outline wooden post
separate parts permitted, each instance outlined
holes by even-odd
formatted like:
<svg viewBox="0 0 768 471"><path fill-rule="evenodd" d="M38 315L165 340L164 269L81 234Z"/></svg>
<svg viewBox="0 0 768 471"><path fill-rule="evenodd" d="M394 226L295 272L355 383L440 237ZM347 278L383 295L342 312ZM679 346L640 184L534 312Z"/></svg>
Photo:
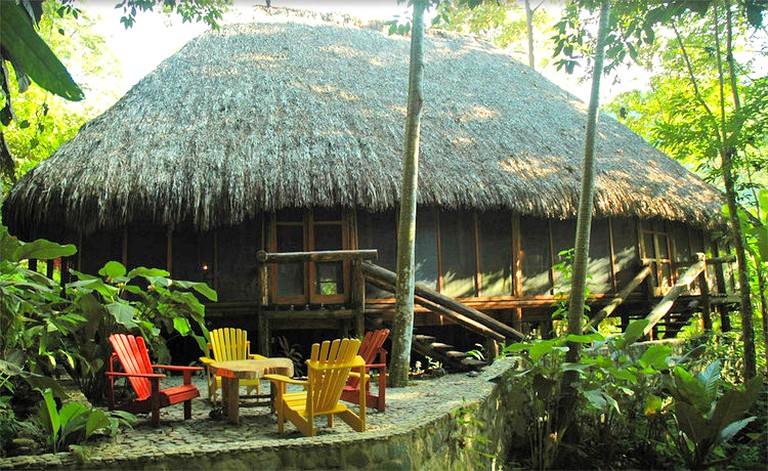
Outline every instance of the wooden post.
<svg viewBox="0 0 768 471"><path fill-rule="evenodd" d="M653 331L658 322L666 315L673 306L674 302L688 285L693 282L706 267L705 255L701 253L697 254L698 261L689 268L680 278L673 287L652 310L645 318L650 321L643 332L646 335Z"/></svg>
<svg viewBox="0 0 768 471"><path fill-rule="evenodd" d="M259 284L258 309L257 312L257 338L259 353L265 356L269 356L269 329L265 311L268 305L269 281L268 272L269 274L268 265L260 261L258 270Z"/></svg>
<svg viewBox="0 0 768 471"><path fill-rule="evenodd" d="M362 338L365 334L365 280L361 268L361 260L357 259L352 261L352 295L353 307L355 314L355 337Z"/></svg>
<svg viewBox="0 0 768 471"><path fill-rule="evenodd" d="M699 281L702 301L702 313L703 327L706 332L712 331L711 308L711 304L708 280L708 270L705 268L699 277Z"/></svg>
<svg viewBox="0 0 768 471"><path fill-rule="evenodd" d="M723 296L727 294L725 279L722 267L722 264L718 264L715 268L715 276L717 289L717 293ZM729 317L729 312L726 306L720 303L717 308L719 312L721 320L721 329L723 332L727 332L731 330L730 318ZM713 241L711 245L713 257L718 259L719 255L719 248L716 242Z"/></svg>
<svg viewBox="0 0 768 471"><path fill-rule="evenodd" d="M520 220L519 215L514 215L511 222L512 226L512 239L513 271L513 282L512 286L513 290L512 295L519 298L523 296L523 278L521 257L522 253L522 248ZM523 310L519 307L513 308L513 327L522 332L523 314Z"/></svg>

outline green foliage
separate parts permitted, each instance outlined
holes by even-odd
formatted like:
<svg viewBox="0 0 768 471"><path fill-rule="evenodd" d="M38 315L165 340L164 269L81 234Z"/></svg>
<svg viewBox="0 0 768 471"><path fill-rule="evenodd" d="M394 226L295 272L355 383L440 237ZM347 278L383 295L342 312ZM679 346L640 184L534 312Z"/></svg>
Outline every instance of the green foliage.
<svg viewBox="0 0 768 471"><path fill-rule="evenodd" d="M11 1L0 2L0 44L4 50L3 59L8 60L13 64L18 83L28 85L30 79L45 89L69 100L78 101L84 98L83 92L73 80L64 66L34 29L33 25L39 20L39 15L33 23L26 8L31 8L32 1L28 0L22 0L21 4ZM3 124L7 125L9 121L3 120ZM26 85L20 88L26 89Z"/></svg>
<svg viewBox="0 0 768 471"><path fill-rule="evenodd" d="M173 336L191 336L196 339L201 351L205 351L207 331L204 325L204 307L198 298L216 301L216 293L205 283L169 279L168 271L141 267L129 271L119 262L108 262L95 276L73 271L79 280L66 285L63 290L52 280L24 266L29 259L50 259L75 254L75 246L64 246L43 240L25 243L9 235L7 229L0 225L0 355L0 378L19 378L38 388L58 388L52 378L60 367L66 369L90 401L99 402L106 383L103 372L111 350L107 336L117 331L137 332L149 342L161 363L170 362L170 355L164 340Z"/></svg>
<svg viewBox="0 0 768 471"><path fill-rule="evenodd" d="M95 434L102 434L111 437L116 435L121 424L131 426L135 423L135 416L121 411L106 412L100 409L90 408L80 403L69 403L58 408L50 389L45 389L42 393L43 398L37 412L37 420L43 432L46 442L51 452L59 452L74 444L81 444L87 441Z"/></svg>
<svg viewBox="0 0 768 471"><path fill-rule="evenodd" d="M689 469L698 469L725 464L728 460L723 458L721 450L719 458L710 462L710 458L719 446L731 439L756 417L743 418L745 414L755 402L762 387L761 379L755 378L748 382L743 389L732 389L719 396L721 383L719 362L714 362L703 371L694 375L680 367L674 368L671 375L666 381L666 386L674 399L673 414L678 430L674 443Z"/></svg>
<svg viewBox="0 0 768 471"><path fill-rule="evenodd" d="M666 344L652 344L639 348L632 345L640 338L648 321L643 319L630 324L623 334L607 337L595 334L513 344L504 348L503 355L517 359L519 368L513 392L517 414L513 423L513 434L525 443L530 457L530 466L543 469L554 467L636 467L643 468L674 467L676 462L694 468L720 462L707 460L714 455L724 458L725 450L722 446L753 419L742 418L760 390L758 381L749 382L744 391L722 382L719 361L700 370L699 365L713 354L703 345L698 345L686 355L678 356ZM578 372L576 413L570 422L563 424L558 421L562 403L561 379L567 372ZM577 364L564 361L569 341L581 343L583 354ZM560 440L570 428L576 428L580 443L569 447Z"/></svg>
<svg viewBox="0 0 768 471"><path fill-rule="evenodd" d="M102 37L93 33L94 21L83 15L75 16L57 12L57 2L47 1L42 4L42 16L37 26L37 32L58 58L77 74L82 89L86 91L98 89L101 96L89 94L88 99L75 103L54 95L34 83L26 85L16 81L12 74L6 77L8 81L7 100L2 100L12 113L13 120L3 130L3 136L7 143L13 166L3 176L3 183L8 187L30 169L49 156L63 143L72 138L82 125L106 107L116 91L113 81L118 78L116 60L110 53Z"/></svg>
<svg viewBox="0 0 768 471"><path fill-rule="evenodd" d="M90 400L98 400L103 389L104 379L103 370L111 351L108 339L110 334L119 331L137 332L147 340L160 363L170 363L170 353L165 343L168 338L175 336L193 336L203 353L206 347L207 330L204 324L204 306L195 294L212 301L217 299L216 293L205 283L170 279L166 270L139 267L129 271L119 262L109 261L99 272L97 276L71 271L79 280L66 285L66 294L73 310L81 313L88 321L74 334L75 342L67 353L71 358L72 376Z"/></svg>
<svg viewBox="0 0 768 471"><path fill-rule="evenodd" d="M119 21L127 28L133 27L137 12L152 11L156 7L167 13L175 13L182 17L183 22L198 22L203 21L214 29L218 28L218 23L226 6L232 4L233 0L119 0L114 8L122 8L124 16ZM66 4L75 0L62 0Z"/></svg>

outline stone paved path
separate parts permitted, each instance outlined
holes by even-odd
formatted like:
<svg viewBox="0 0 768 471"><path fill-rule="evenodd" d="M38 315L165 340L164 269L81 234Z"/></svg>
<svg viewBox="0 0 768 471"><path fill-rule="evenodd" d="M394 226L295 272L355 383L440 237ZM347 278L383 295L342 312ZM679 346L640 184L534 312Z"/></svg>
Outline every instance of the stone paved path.
<svg viewBox="0 0 768 471"><path fill-rule="evenodd" d="M209 417L212 407L207 398L207 386L204 378L197 376L194 380L203 395L193 401L191 420L183 421L183 406L177 405L161 409L161 424L159 428L151 427L148 415L139 416L139 421L133 429L123 430L116 438L99 440L91 443L88 460L107 466L116 460L167 455L176 456L193 456L200 453L213 453L276 447L309 445L313 443L343 441L359 434L338 419L333 428L328 428L323 421L318 421L319 431L316 437L304 437L287 421L285 433L278 434L275 415L265 406L251 406L251 400L244 400L240 410L240 424L235 425L223 420L216 420ZM466 374L454 374L432 379L414 379L407 388L387 388L387 408L385 412L367 409L367 437L380 437L402 432L462 406L464 402L483 397L494 387L490 379L500 374L495 363L479 376L474 377ZM49 466L55 466L66 454L0 459L0 468L5 469L32 467L43 462ZM167 379L164 387L181 381L179 377ZM262 383L262 390L267 392L269 382Z"/></svg>

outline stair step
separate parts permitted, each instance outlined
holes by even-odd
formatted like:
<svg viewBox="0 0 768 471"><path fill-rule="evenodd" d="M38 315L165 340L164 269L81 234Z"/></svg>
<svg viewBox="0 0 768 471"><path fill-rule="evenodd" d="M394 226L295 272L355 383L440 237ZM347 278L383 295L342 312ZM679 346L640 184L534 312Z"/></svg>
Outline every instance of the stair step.
<svg viewBox="0 0 768 471"><path fill-rule="evenodd" d="M449 350L454 348L453 346L445 343L439 342L433 342L429 345L432 349L439 350Z"/></svg>
<svg viewBox="0 0 768 471"><path fill-rule="evenodd" d="M434 342L437 338L432 336L427 335L417 334L413 336L413 341L417 341L429 344L430 343Z"/></svg>
<svg viewBox="0 0 768 471"><path fill-rule="evenodd" d="M487 365L487 363L481 360L477 360L477 359L469 357L461 361L466 365L475 368L479 368Z"/></svg>
<svg viewBox="0 0 768 471"><path fill-rule="evenodd" d="M442 352L443 354L452 358L459 359L463 359L469 357L470 355L465 352L458 351L454 350L452 350L448 351Z"/></svg>

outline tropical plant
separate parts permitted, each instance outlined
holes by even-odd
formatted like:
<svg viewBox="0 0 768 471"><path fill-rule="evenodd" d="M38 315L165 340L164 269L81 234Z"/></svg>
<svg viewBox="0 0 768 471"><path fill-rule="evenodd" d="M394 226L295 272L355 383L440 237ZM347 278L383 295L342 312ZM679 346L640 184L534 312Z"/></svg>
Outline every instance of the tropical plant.
<svg viewBox="0 0 768 471"><path fill-rule="evenodd" d="M108 342L109 335L117 331L138 332L151 344L151 348L160 363L170 363L170 353L165 341L175 336L190 336L195 339L201 351L205 351L208 336L204 321L204 306L195 294L212 301L217 299L216 292L203 282L172 280L168 272L161 269L139 267L129 271L119 262L109 261L99 271L99 277L71 270L78 280L66 285L66 295L69 302L69 309L81 313L88 321L72 335L73 341L63 353L70 360L67 364L73 378L87 397L94 402L99 400L104 389L105 380L103 372L112 349Z"/></svg>
<svg viewBox="0 0 768 471"><path fill-rule="evenodd" d="M721 383L720 366L719 362L714 362L701 372L695 375L678 366L666 380L666 387L675 400L672 410L678 433L673 436L675 446L689 469L700 469L725 465L730 460L723 455L719 447L731 439L757 417L743 417L755 402L762 388L762 382L758 377L748 381L743 388L732 388L720 396ZM714 453L716 460L709 459Z"/></svg>
<svg viewBox="0 0 768 471"><path fill-rule="evenodd" d="M37 413L37 421L43 432L43 437L51 452L59 452L74 444L82 444L96 434L103 434L110 437L118 434L118 428L121 424L131 427L135 421L134 415L121 411L113 411L107 412L75 402L69 403L58 408L51 389L41 391L43 399Z"/></svg>
<svg viewBox="0 0 768 471"><path fill-rule="evenodd" d="M57 367L57 355L67 337L86 319L79 314L62 310L65 301L60 294L60 287L52 280L26 266L29 259L50 259L72 255L77 250L71 245L61 245L44 240L25 243L10 235L5 227L0 224L0 373L4 379L0 387L0 393L10 389L15 379L23 379L33 387L57 387L49 375Z"/></svg>

